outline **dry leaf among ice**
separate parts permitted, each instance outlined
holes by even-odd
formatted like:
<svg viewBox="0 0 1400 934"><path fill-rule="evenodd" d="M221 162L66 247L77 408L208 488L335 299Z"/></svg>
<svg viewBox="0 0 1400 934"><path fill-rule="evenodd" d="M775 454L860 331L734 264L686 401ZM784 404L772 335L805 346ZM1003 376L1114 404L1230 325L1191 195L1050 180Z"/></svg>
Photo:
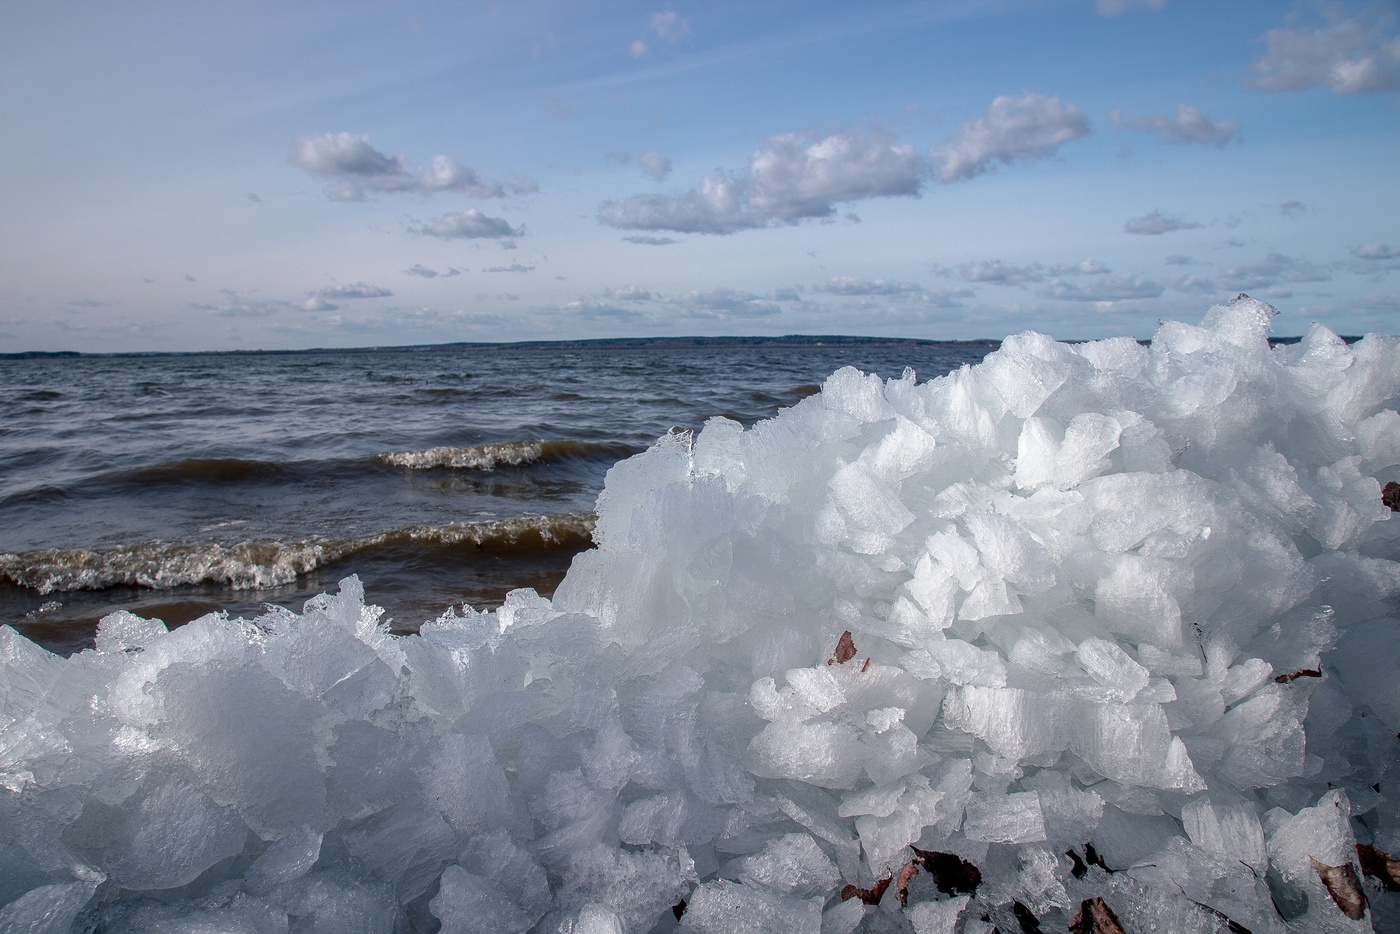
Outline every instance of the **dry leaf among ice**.
<svg viewBox="0 0 1400 934"><path fill-rule="evenodd" d="M1354 868L1349 862L1340 866L1326 866L1314 858L1312 862L1316 871L1323 882L1330 896L1346 916L1354 920L1360 920L1365 914L1367 901Z"/></svg>
<svg viewBox="0 0 1400 934"><path fill-rule="evenodd" d="M1387 891L1400 891L1400 862L1388 853L1368 844L1358 844L1356 848L1360 865L1363 873L1376 878Z"/></svg>
<svg viewBox="0 0 1400 934"><path fill-rule="evenodd" d="M1080 908L1071 921L1069 927L1071 934L1125 934L1124 928L1114 912L1100 896L1082 901Z"/></svg>
<svg viewBox="0 0 1400 934"><path fill-rule="evenodd" d="M851 632L846 629L839 639L833 654L827 661L827 665L838 664L843 664L855 657L856 651Z"/></svg>

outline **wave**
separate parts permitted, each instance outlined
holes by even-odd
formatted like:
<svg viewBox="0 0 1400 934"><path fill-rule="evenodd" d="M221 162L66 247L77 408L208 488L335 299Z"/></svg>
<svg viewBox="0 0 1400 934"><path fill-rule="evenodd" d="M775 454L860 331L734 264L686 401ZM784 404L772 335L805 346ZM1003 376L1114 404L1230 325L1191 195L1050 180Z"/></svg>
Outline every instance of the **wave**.
<svg viewBox="0 0 1400 934"><path fill-rule="evenodd" d="M580 551L592 546L593 516L587 513L520 517L486 522L407 527L355 539L312 539L292 542L258 541L224 544L212 542L142 543L103 549L66 549L0 554L0 583L31 589L40 594L127 586L161 590L200 584L218 584L240 591L285 585L314 570L352 557L363 558L379 552L409 547L447 555L462 548L521 557L564 550Z"/></svg>
<svg viewBox="0 0 1400 934"><path fill-rule="evenodd" d="M383 464L411 469L441 469L445 468L491 470L501 467L515 467L578 460L601 461L615 461L639 452L639 448L619 442L599 442L566 439L562 440L517 440L463 447L436 447L419 451L402 451L377 455L377 460Z"/></svg>
<svg viewBox="0 0 1400 934"><path fill-rule="evenodd" d="M277 478L285 473L290 465L278 462L235 458L184 458L153 465L110 473L100 478L117 484L146 486L185 482L241 482Z"/></svg>

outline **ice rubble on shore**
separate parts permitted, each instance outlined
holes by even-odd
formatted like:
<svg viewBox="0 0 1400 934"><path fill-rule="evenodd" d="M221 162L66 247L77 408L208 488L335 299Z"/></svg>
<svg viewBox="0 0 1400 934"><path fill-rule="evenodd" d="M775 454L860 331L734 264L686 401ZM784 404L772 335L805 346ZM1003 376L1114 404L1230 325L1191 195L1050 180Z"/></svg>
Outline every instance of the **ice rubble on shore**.
<svg viewBox="0 0 1400 934"><path fill-rule="evenodd" d="M1164 324L1149 349L1127 338L1069 346L1032 333L1012 337L983 363L923 384L838 371L819 394L751 429L716 418L695 438L675 434L612 469L599 502L598 548L580 555L552 601L517 590L496 613L446 614L413 637L390 637L353 577L335 594L246 622L214 614L174 631L121 612L103 620L96 649L63 660L0 628L0 929L20 931L459 932L966 932L1051 930L1202 931L1340 931L1400 929L1400 896L1383 889L1384 853L1400 854L1396 778L1400 751L1400 524L1382 504L1382 485L1400 478L1400 339L1372 336L1350 347L1318 325L1297 346L1268 347L1269 306L1244 298L1211 311L1202 325Z"/></svg>

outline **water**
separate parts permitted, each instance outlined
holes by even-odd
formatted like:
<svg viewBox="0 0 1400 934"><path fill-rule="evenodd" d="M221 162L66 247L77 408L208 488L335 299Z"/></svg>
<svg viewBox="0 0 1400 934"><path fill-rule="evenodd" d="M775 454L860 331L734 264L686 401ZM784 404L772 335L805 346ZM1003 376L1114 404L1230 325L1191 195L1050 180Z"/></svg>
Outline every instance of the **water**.
<svg viewBox="0 0 1400 934"><path fill-rule="evenodd" d="M922 381L983 358L994 343L766 347L743 344L671 349L580 347L89 357L0 360L0 603L0 619L54 651L69 652L90 645L98 619L121 608L177 626L213 610L254 615L267 603L294 608L354 572L399 631L411 631L452 605L495 606L517 586L551 594L575 553L589 546L593 504L608 467L674 429L695 429L717 414L751 425L814 392L829 373L846 364L891 377L912 366Z"/></svg>

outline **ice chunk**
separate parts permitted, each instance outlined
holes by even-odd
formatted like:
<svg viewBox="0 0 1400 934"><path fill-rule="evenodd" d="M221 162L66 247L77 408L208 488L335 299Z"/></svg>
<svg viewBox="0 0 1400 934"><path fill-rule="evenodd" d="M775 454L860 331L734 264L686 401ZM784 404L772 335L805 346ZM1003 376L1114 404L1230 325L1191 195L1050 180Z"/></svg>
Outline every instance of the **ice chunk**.
<svg viewBox="0 0 1400 934"><path fill-rule="evenodd" d="M688 902L681 920L681 930L700 934L818 934L822 931L821 899L804 900L774 891L762 886L717 880L705 884L696 889Z"/></svg>
<svg viewBox="0 0 1400 934"><path fill-rule="evenodd" d="M138 890L168 889L191 882L217 863L242 849L248 830L233 808L219 806L198 790L175 780L159 785L144 796L114 846L115 856L110 863L113 879L127 888Z"/></svg>
<svg viewBox="0 0 1400 934"><path fill-rule="evenodd" d="M1033 791L1006 795L973 795L967 803L964 824L964 832L969 840L997 843L1030 843L1046 840L1044 819L1038 794Z"/></svg>
<svg viewBox="0 0 1400 934"><path fill-rule="evenodd" d="M452 865L443 871L437 895L429 902L429 910L441 923L441 934L522 934L532 926L532 921L509 899L503 895L487 880L468 872L459 865Z"/></svg>

